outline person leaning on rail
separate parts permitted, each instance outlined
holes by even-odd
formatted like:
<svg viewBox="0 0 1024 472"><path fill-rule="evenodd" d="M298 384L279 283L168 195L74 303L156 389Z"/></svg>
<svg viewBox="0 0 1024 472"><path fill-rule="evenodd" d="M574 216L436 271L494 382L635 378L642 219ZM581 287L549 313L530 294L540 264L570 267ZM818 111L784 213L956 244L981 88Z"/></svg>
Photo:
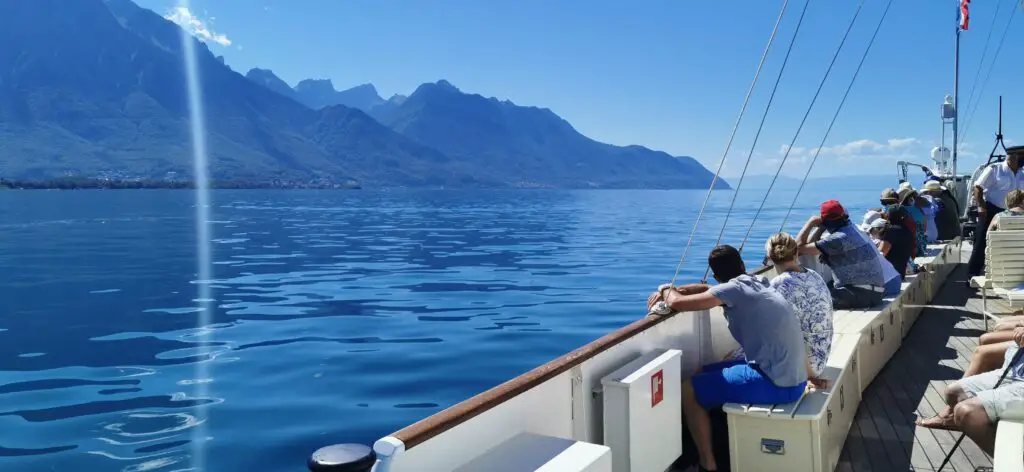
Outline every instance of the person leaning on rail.
<svg viewBox="0 0 1024 472"><path fill-rule="evenodd" d="M810 218L801 230L796 238L800 248L800 254L811 255L819 255L823 263L831 268L835 281L829 281L829 289L832 295L834 308L841 309L869 308L880 304L883 297L885 283L882 265L877 254L878 250L868 236L851 223L848 214L837 200L830 200L821 204L820 214ZM820 239L814 240L820 235Z"/></svg>
<svg viewBox="0 0 1024 472"><path fill-rule="evenodd" d="M814 270L801 266L798 255L798 246L794 237L784 231L772 235L765 244L766 259L773 265L778 275L770 280L770 285L784 297L792 306L800 324L807 351L809 380L817 387L830 352L833 334L833 309L831 296L823 277ZM745 354L741 346L728 355L725 360L743 359Z"/></svg>
<svg viewBox="0 0 1024 472"><path fill-rule="evenodd" d="M648 298L648 310L667 309L664 313L702 311L723 305L729 331L746 353L744 359L705 365L682 385L682 400L686 423L697 447L701 471L717 471L712 444L711 424L708 411L728 403L782 404L797 401L806 389L810 367L805 351L804 339L799 322L792 306L763 276L746 274L746 268L738 250L731 246L721 245L711 251L708 262L718 286L697 284L680 287L664 285Z"/></svg>
<svg viewBox="0 0 1024 472"><path fill-rule="evenodd" d="M1024 146L1014 146L1007 149L1007 156L1005 161L989 165L982 173L974 183L974 197L978 210L978 224L975 229L973 250L968 265L968 271L971 276L981 275L983 271L985 262L985 250L987 243L987 230L994 216L1005 209L1002 206L1008 193L1014 190L1024 189L1024 172L1021 172L1021 160L1024 155Z"/></svg>

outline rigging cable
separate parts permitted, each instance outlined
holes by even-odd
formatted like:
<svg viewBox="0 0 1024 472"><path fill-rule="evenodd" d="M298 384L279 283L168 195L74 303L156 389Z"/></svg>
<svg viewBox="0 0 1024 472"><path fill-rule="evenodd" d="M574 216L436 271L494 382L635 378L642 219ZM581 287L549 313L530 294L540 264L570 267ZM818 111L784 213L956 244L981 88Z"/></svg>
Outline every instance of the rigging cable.
<svg viewBox="0 0 1024 472"><path fill-rule="evenodd" d="M875 29L840 103L815 153L795 196L780 226L780 231L783 230L802 191L813 167L849 95L851 90L874 43L894 0L888 0L886 7Z"/></svg>
<svg viewBox="0 0 1024 472"><path fill-rule="evenodd" d="M778 17L772 32L758 65L752 82L748 90L739 114L733 128L724 153L719 163L702 205L700 209L671 281L671 285L674 285L692 244L702 216L706 208L725 161L748 105L753 91L758 81L764 64L778 31L788 5L789 0L784 0Z"/></svg>
<svg viewBox="0 0 1024 472"><path fill-rule="evenodd" d="M809 116L835 64L840 53L843 48L862 9L865 0L860 0L856 10L828 67L791 141L788 146L780 164L748 228L739 248L741 253L752 231L754 225L762 211L767 200L797 140L799 135Z"/></svg>
<svg viewBox="0 0 1024 472"><path fill-rule="evenodd" d="M1014 6L1011 3L1011 11L1010 18L1007 22L993 57L990 63L984 79L979 94L979 99L973 104L965 122L963 136L966 136L970 126L973 122L973 118L986 88L992 71L1001 51L1006 36L1016 16L1012 11ZM965 142L961 138L960 143Z"/></svg>
<svg viewBox="0 0 1024 472"><path fill-rule="evenodd" d="M737 185L733 192L729 207L725 216L722 226L715 243L715 247L720 244L740 190L752 156L774 99L783 74L785 70L793 48L804 19L810 0L806 0L789 44L781 66L760 122ZM706 282L710 270L710 266L706 268L702 281Z"/></svg>

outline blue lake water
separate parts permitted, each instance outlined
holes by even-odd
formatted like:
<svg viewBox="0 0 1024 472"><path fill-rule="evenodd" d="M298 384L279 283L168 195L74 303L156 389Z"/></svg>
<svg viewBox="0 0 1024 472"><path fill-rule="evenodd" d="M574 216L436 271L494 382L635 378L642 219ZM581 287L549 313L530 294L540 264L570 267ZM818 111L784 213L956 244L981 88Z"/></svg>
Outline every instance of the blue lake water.
<svg viewBox="0 0 1024 472"><path fill-rule="evenodd" d="M335 442L368 442L528 370L642 316L647 293L671 277L705 192L689 191L215 191L212 196L213 261L212 324L199 328L194 197L190 191L0 191L0 297L0 470L165 471L194 470L193 451L204 450L203 471L302 471L309 452ZM877 202L880 187L837 182L810 186L789 225L795 231L825 198L840 197L855 217ZM716 191L680 281L699 281L733 193ZM766 236L776 230L794 191L773 191L745 252L750 265L759 265ZM723 242L738 245L765 191L761 186L740 193ZM203 350L196 342L206 332L212 344Z"/></svg>

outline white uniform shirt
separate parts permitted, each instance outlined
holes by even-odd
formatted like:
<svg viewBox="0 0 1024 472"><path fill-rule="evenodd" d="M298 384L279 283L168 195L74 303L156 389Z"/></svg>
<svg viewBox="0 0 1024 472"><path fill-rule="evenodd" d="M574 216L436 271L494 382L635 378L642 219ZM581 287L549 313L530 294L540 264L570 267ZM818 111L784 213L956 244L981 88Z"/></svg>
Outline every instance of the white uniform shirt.
<svg viewBox="0 0 1024 472"><path fill-rule="evenodd" d="M1015 174L1004 161L1000 163L991 165L985 169L974 184L983 188L986 201L1000 208L1004 208L1005 204L1005 198L1010 191L1020 189L1024 189L1024 167L1020 168Z"/></svg>

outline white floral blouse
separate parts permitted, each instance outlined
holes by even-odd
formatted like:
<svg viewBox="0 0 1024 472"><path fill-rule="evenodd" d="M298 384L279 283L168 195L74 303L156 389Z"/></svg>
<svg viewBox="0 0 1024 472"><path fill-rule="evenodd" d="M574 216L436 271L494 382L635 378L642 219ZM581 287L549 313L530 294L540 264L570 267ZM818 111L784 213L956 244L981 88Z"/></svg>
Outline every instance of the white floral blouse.
<svg viewBox="0 0 1024 472"><path fill-rule="evenodd" d="M822 375L830 350L833 333L833 315L832 298L824 280L817 272L806 268L799 272L784 272L770 281L771 285L788 301L794 306L794 310L799 319L805 342L808 357L815 376ZM733 353L735 358L743 358L742 348Z"/></svg>

